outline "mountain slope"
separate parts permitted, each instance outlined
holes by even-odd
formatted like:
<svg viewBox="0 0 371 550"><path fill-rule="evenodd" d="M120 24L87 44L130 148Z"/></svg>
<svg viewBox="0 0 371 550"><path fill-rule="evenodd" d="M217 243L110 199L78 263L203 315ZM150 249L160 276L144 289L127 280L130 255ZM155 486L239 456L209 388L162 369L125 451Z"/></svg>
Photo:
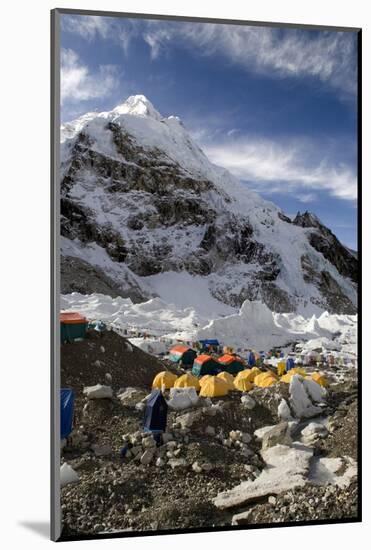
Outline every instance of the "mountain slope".
<svg viewBox="0 0 371 550"><path fill-rule="evenodd" d="M104 274L104 284L111 288L111 293L143 301L156 294L153 278L165 272L187 272L204 278L213 297L233 307L240 306L246 299L263 301L271 310L279 312L314 312L324 310L337 313L356 313L357 260L315 216L308 213L300 214L292 221L276 206L248 189L225 170L212 164L191 138L178 117L163 118L144 96L133 96L110 112L88 114L61 127L61 213L62 257L78 259L90 265L94 273L81 282L80 292L92 293ZM63 278L65 292L72 291L70 283L79 272L73 262L66 260Z"/></svg>

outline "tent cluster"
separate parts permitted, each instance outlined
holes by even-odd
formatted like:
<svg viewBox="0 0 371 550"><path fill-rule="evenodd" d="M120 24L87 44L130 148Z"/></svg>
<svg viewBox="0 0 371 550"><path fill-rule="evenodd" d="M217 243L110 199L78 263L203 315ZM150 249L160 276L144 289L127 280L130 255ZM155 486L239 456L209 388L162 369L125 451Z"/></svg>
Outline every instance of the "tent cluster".
<svg viewBox="0 0 371 550"><path fill-rule="evenodd" d="M178 377L174 374L168 371L159 372L154 379L152 387L163 391L172 388L193 388L198 392L201 397L218 397L227 395L229 391L236 390L243 392L249 392L254 386L264 388L269 387L280 382L285 383L290 383L292 377L296 374L309 378L324 387L328 386L328 382L324 374L318 372L308 375L304 369L299 367L292 368L281 376L270 370L266 371L262 371L256 366L249 369L244 369L239 371L236 376L226 370L215 372L212 362L209 366L210 370L206 367L210 362L201 360L197 368ZM198 356L210 358L210 356ZM205 372L202 370L205 364Z"/></svg>
<svg viewBox="0 0 371 550"><path fill-rule="evenodd" d="M217 397L227 395L229 391L237 390L243 392L249 392L254 386L265 388L281 382L289 384L294 374L299 374L307 378L306 370L296 365L291 353L285 360L283 352L275 352L280 358L275 368L264 364L266 356L264 351L259 352L249 351L245 361L239 356L233 352L233 348L224 346L222 355L218 357L202 351L198 356L195 350L185 345L175 345L170 349L168 359L191 370L178 377L173 373L166 371L159 373L153 381L153 388L164 391L173 388L194 388L201 397ZM217 340L201 340L202 349L209 350L212 346L216 347L220 345ZM327 385L327 381L322 373L314 373L311 377L314 381L323 386ZM267 357L272 356L272 352L268 352Z"/></svg>

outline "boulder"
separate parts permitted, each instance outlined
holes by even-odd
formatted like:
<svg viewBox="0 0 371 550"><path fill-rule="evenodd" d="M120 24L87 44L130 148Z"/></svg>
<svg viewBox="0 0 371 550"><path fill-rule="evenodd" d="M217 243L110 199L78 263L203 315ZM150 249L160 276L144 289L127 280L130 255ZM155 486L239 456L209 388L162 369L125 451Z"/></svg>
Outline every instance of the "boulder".
<svg viewBox="0 0 371 550"><path fill-rule="evenodd" d="M60 481L61 487L71 483L75 483L79 481L79 477L75 470L67 463L64 463L60 468Z"/></svg>
<svg viewBox="0 0 371 550"><path fill-rule="evenodd" d="M243 505L247 503L256 501L264 497L271 495L275 495L286 492L296 487L304 486L307 482L307 475L309 468L311 458L313 454L313 449L297 444L293 444L291 448L285 445L278 445L269 448L261 452L262 457L266 464L266 468L253 481L249 480L241 483L232 489L218 494L213 501L214 505L221 509L226 509Z"/></svg>
<svg viewBox="0 0 371 550"><path fill-rule="evenodd" d="M295 374L291 379L289 388L290 394L290 401L291 407L297 418L310 418L319 414L322 412L322 408L315 405L310 396L310 392L313 392L313 385L307 382L313 382L314 385L321 389L321 386L312 381L306 380L302 376Z"/></svg>
<svg viewBox="0 0 371 550"><path fill-rule="evenodd" d="M278 407L278 411L277 412L280 419L285 421L292 420L291 410L290 409L285 399L282 399Z"/></svg>
<svg viewBox="0 0 371 550"><path fill-rule="evenodd" d="M262 449L264 450L275 446L279 444L284 445L290 445L292 441L288 424L287 422L281 422L272 428L263 435L262 440Z"/></svg>
<svg viewBox="0 0 371 550"><path fill-rule="evenodd" d="M174 440L174 436L170 432L166 432L162 434L162 440L163 444L165 444L169 442Z"/></svg>
<svg viewBox="0 0 371 550"><path fill-rule="evenodd" d="M156 464L156 467L160 467L159 468L164 466L166 462L165 461L162 457L158 457L155 464Z"/></svg>
<svg viewBox="0 0 371 550"><path fill-rule="evenodd" d="M123 389L119 391L118 397L123 405L132 405L134 400L142 399L143 395L142 391L141 391L136 388L130 387L128 387Z"/></svg>
<svg viewBox="0 0 371 550"><path fill-rule="evenodd" d="M335 485L343 488L348 486L357 475L357 463L350 457L335 458L323 457L316 457L312 462L309 474L309 479L312 484L317 485Z"/></svg>
<svg viewBox="0 0 371 550"><path fill-rule="evenodd" d="M179 423L180 424L182 428L189 428L195 423L199 421L201 417L201 414L199 410L189 412L182 415L177 418L177 423Z"/></svg>
<svg viewBox="0 0 371 550"><path fill-rule="evenodd" d="M245 444L246 444L250 443L252 439L251 435L245 432L243 432L241 436L241 441Z"/></svg>
<svg viewBox="0 0 371 550"><path fill-rule="evenodd" d="M192 466L193 471L197 473L201 473L202 472L202 468L201 464L197 461L193 463Z"/></svg>
<svg viewBox="0 0 371 550"><path fill-rule="evenodd" d="M96 456L98 457L107 456L111 454L112 454L112 448L108 445L102 445L94 444L90 446Z"/></svg>
<svg viewBox="0 0 371 550"><path fill-rule="evenodd" d="M199 398L194 387L188 387L184 388L170 388L170 399L166 402L170 408L174 410L183 410L197 405Z"/></svg>
<svg viewBox="0 0 371 550"><path fill-rule="evenodd" d="M328 433L326 426L320 423L312 422L310 422L301 432L302 436L306 437L310 437L316 435L319 437L326 437Z"/></svg>
<svg viewBox="0 0 371 550"><path fill-rule="evenodd" d="M264 434L271 430L271 429L275 427L274 425L268 425L270 426L265 426L254 431L254 435L258 441L262 440Z"/></svg>
<svg viewBox="0 0 371 550"><path fill-rule="evenodd" d="M92 399L111 398L113 397L113 392L112 387L99 384L92 386L84 387L83 392L86 395L88 399Z"/></svg>
<svg viewBox="0 0 371 550"><path fill-rule="evenodd" d="M231 525L246 525L250 523L251 516L252 514L253 510L251 507L251 509L244 512L233 515L232 518Z"/></svg>
<svg viewBox="0 0 371 550"><path fill-rule="evenodd" d="M152 435L151 436L143 438L142 441L142 445L144 449L155 448L156 446L156 442L154 439Z"/></svg>
<svg viewBox="0 0 371 550"><path fill-rule="evenodd" d="M327 390L319 384L313 380L308 378L304 378L302 382L307 393L311 400L315 403L323 403L327 394Z"/></svg>
<svg viewBox="0 0 371 550"><path fill-rule="evenodd" d="M247 395L243 395L241 398L241 403L243 407L248 409L251 410L256 406L256 402L255 401L251 396Z"/></svg>
<svg viewBox="0 0 371 550"><path fill-rule="evenodd" d="M150 464L154 456L155 450L154 448L149 448L151 449L147 449L142 455L140 459L141 464L146 465Z"/></svg>
<svg viewBox="0 0 371 550"><path fill-rule="evenodd" d="M187 463L185 459L181 458L179 459L173 458L168 461L169 466L173 469L183 468L187 467Z"/></svg>

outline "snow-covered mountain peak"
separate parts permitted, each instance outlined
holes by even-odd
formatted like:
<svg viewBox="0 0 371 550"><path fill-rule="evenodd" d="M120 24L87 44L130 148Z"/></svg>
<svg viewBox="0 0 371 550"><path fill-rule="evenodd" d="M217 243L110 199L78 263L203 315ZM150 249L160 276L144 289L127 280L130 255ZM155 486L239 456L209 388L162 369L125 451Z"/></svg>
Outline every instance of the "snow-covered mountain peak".
<svg viewBox="0 0 371 550"><path fill-rule="evenodd" d="M154 107L150 101L143 95L139 94L140 95L133 95L128 97L124 102L113 109L113 112L120 115L125 114L129 114L144 117L150 117L160 121L163 118L160 114Z"/></svg>
<svg viewBox="0 0 371 550"><path fill-rule="evenodd" d="M298 213L294 219L287 216L275 205L249 189L225 169L213 165L176 116L162 117L144 95L134 95L110 111L88 113L61 127L61 203L63 246L68 291L76 290L76 280L88 280L78 289L90 292L96 290L144 299L154 294L145 287L149 277L175 272L204 278L214 299L234 307L241 306L245 300L263 302L270 310L282 312L303 311L307 313L327 310L338 313L354 313L356 306L357 260L311 212Z"/></svg>

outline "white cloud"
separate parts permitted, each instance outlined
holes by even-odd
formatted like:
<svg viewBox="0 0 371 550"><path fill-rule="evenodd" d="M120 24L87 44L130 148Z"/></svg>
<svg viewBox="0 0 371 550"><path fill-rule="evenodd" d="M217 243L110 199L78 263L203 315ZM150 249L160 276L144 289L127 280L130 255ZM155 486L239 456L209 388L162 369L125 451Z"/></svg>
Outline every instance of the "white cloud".
<svg viewBox="0 0 371 550"><path fill-rule="evenodd" d="M90 41L99 36L106 39L110 34L110 19L102 16L91 16L93 15L85 16L81 15L75 16L70 16L64 15L61 20L62 22L62 29L65 31L80 35L82 37Z"/></svg>
<svg viewBox="0 0 371 550"><path fill-rule="evenodd" d="M305 204L308 203L313 202L317 199L317 195L314 193L299 193L294 197L296 198L301 202Z"/></svg>
<svg viewBox="0 0 371 550"><path fill-rule="evenodd" d="M357 198L357 179L354 170L348 165L338 162L331 161L322 155L318 147L312 147L306 142L298 140L282 145L268 139L245 138L213 144L204 144L203 149L212 162L226 168L239 179L249 182L250 187L260 192L279 193L294 193L303 202L309 202L315 200L314 191L326 191L336 197L348 200L353 200Z"/></svg>
<svg viewBox="0 0 371 550"><path fill-rule="evenodd" d="M283 76L312 76L346 92L355 93L356 86L355 36L351 33L322 31L317 33L293 29L286 30L261 27L234 25L190 23L175 23L151 22L144 38L151 48L152 57L156 58L170 46L173 41L195 47L197 55L220 55L232 62L259 73Z"/></svg>
<svg viewBox="0 0 371 550"><path fill-rule="evenodd" d="M116 69L113 65L104 65L100 66L98 72L92 73L87 66L81 62L76 52L71 49L61 49L61 103L70 102L78 102L103 97L111 93L118 84Z"/></svg>
<svg viewBox="0 0 371 550"><path fill-rule="evenodd" d="M62 16L62 29L74 33L88 40L99 37L119 43L127 54L131 40L140 35L150 48L150 55L154 59L171 51L174 46L192 49L197 56L212 56L216 54L231 62L257 73L280 76L309 76L314 77L348 94L356 92L356 43L355 32L313 31L240 25L131 19L121 19L110 17L84 16Z"/></svg>
<svg viewBox="0 0 371 550"><path fill-rule="evenodd" d="M121 20L120 18L100 16L90 16L76 15L78 16L62 15L61 24L63 31L70 33L76 34L82 38L90 42L97 38L113 41L122 47L127 56L128 50L132 39L140 32L140 20Z"/></svg>
<svg viewBox="0 0 371 550"><path fill-rule="evenodd" d="M148 31L143 34L144 39L150 47L151 53L151 57L154 59L158 57L162 53L165 51L165 45L175 37L170 27L169 29L165 27L159 29L155 32Z"/></svg>

